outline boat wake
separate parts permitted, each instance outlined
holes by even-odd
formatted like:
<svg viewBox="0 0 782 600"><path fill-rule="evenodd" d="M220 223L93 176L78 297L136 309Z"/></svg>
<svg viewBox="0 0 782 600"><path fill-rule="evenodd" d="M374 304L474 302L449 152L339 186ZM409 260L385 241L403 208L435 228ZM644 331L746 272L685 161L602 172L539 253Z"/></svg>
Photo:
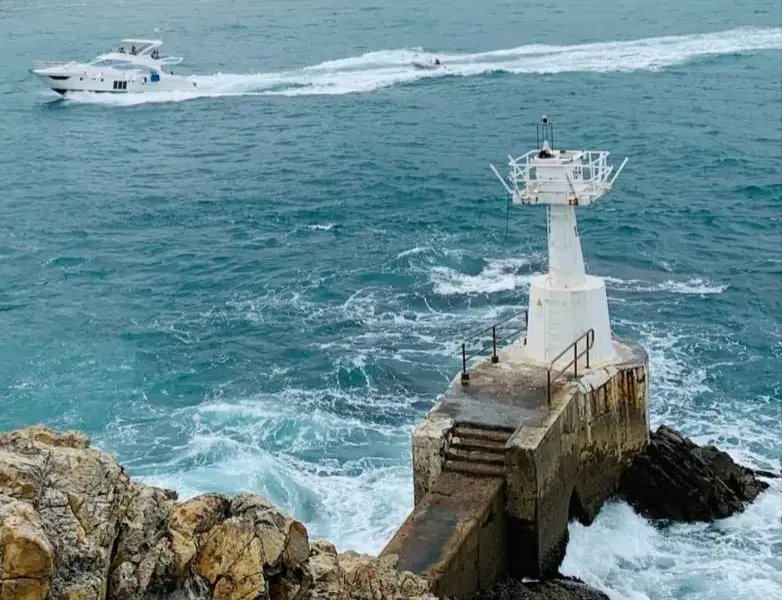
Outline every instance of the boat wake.
<svg viewBox="0 0 782 600"><path fill-rule="evenodd" d="M782 50L782 27L767 28L742 28L704 34L647 38L635 40L593 43L567 46L530 45L479 53L437 53L445 68L433 70L416 69L411 62L420 59L424 51L420 48L376 51L353 57L329 61L295 70L249 74L219 74L191 77L197 84L197 91L114 95L83 93L70 94L66 101L87 102L126 106L146 103L175 102L205 97L274 95L279 96L336 95L368 92L395 85L412 83L424 79L451 76L467 77L500 72L512 74L552 74L568 72L624 72L662 69L708 56L731 55L767 50Z"/></svg>

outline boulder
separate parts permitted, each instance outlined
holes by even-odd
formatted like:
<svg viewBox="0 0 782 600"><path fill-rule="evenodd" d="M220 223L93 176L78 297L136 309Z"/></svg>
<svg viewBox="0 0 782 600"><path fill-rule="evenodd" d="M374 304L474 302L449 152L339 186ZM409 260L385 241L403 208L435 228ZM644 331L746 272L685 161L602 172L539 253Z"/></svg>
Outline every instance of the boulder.
<svg viewBox="0 0 782 600"><path fill-rule="evenodd" d="M713 446L699 446L673 429L662 425L651 435L650 442L644 452L636 455L624 473L620 485L620 495L639 513L649 518L684 522L707 521L726 517L743 510L747 503L753 501L769 484L757 478L755 472L734 462L729 455Z"/></svg>

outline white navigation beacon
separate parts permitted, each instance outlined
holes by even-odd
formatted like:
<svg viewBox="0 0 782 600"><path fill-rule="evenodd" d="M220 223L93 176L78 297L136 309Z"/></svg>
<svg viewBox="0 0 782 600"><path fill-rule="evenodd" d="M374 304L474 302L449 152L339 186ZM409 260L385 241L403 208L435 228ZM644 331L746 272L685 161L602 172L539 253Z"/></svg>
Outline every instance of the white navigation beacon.
<svg viewBox="0 0 782 600"><path fill-rule="evenodd" d="M515 158L509 156L510 173L507 182L492 164L492 169L510 195L514 204L546 204L548 209L548 244L549 272L532 280L530 289L527 337L525 352L527 360L548 364L580 339L577 346L579 353L590 341L589 362L592 367L614 358L605 285L602 279L586 274L575 214L575 207L591 205L608 192L626 163L627 157L616 171L606 162L610 152L589 150L559 150L554 147L553 127L545 115L537 126L537 148ZM570 360L566 352L563 360Z"/></svg>

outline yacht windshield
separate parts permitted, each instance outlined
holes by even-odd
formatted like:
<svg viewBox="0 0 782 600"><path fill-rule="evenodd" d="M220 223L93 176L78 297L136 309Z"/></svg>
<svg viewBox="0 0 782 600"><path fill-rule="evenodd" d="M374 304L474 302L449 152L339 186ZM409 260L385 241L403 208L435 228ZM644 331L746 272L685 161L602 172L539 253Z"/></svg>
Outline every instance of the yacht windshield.
<svg viewBox="0 0 782 600"><path fill-rule="evenodd" d="M95 61L90 65L97 67L106 67L123 70L137 69L140 67L128 61L112 59L100 59Z"/></svg>

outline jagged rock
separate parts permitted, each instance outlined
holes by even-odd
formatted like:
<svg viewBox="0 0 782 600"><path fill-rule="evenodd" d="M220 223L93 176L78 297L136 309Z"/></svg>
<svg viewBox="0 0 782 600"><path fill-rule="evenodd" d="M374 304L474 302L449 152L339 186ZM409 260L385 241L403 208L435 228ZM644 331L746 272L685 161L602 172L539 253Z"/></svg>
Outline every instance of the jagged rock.
<svg viewBox="0 0 782 600"><path fill-rule="evenodd" d="M241 494L231 499L218 494L208 494L177 504L176 493L132 482L119 464L106 454L90 448L88 439L79 433L58 433L37 426L26 430L0 433L0 600L137 600L173 598L228 600L301 600L310 589L309 542L305 527L256 494Z"/></svg>
<svg viewBox="0 0 782 600"><path fill-rule="evenodd" d="M44 532L37 514L29 504L14 499L0 493L0 600L41 600L46 597L51 586L54 563L54 550Z"/></svg>
<svg viewBox="0 0 782 600"><path fill-rule="evenodd" d="M499 582L475 595L472 600L611 600L606 594L590 587L578 579L569 577L560 577L555 579L532 583L523 583L517 580L510 579Z"/></svg>
<svg viewBox="0 0 782 600"><path fill-rule="evenodd" d="M218 494L206 494L191 499L174 507L171 514L169 524L169 536L174 556L175 575L180 579L186 578L188 569L198 549L202 545L204 536L209 531L228 517L228 499Z"/></svg>
<svg viewBox="0 0 782 600"><path fill-rule="evenodd" d="M394 556L378 558L347 551L339 555L331 542L319 541L312 544L309 565L313 578L313 598L326 598L360 600L397 600L401 599L420 600L435 600L436 596L430 593L428 581L410 572L399 572L395 568L398 559Z"/></svg>
<svg viewBox="0 0 782 600"><path fill-rule="evenodd" d="M712 446L699 446L673 429L661 425L651 436L650 442L644 452L637 455L623 475L621 483L621 496L638 512L646 517L684 522L707 521L726 517L743 510L747 502L754 500L768 485L757 478L752 470L737 464L725 453Z"/></svg>
<svg viewBox="0 0 782 600"><path fill-rule="evenodd" d="M54 565L50 594L52 598L69 598L102 599L105 593L113 543L118 536L121 510L130 482L124 470L110 457L89 447L89 442L85 436L75 433L61 434L39 427L0 434L0 492L34 507L44 537L53 549Z"/></svg>
<svg viewBox="0 0 782 600"><path fill-rule="evenodd" d="M173 580L172 573L174 557L169 537L165 535L168 522L171 516L171 501L177 497L175 493L131 482L122 516L119 534L114 546L109 581L109 588L112 597L118 600L128 600L145 597L148 593L162 593L171 589Z"/></svg>

